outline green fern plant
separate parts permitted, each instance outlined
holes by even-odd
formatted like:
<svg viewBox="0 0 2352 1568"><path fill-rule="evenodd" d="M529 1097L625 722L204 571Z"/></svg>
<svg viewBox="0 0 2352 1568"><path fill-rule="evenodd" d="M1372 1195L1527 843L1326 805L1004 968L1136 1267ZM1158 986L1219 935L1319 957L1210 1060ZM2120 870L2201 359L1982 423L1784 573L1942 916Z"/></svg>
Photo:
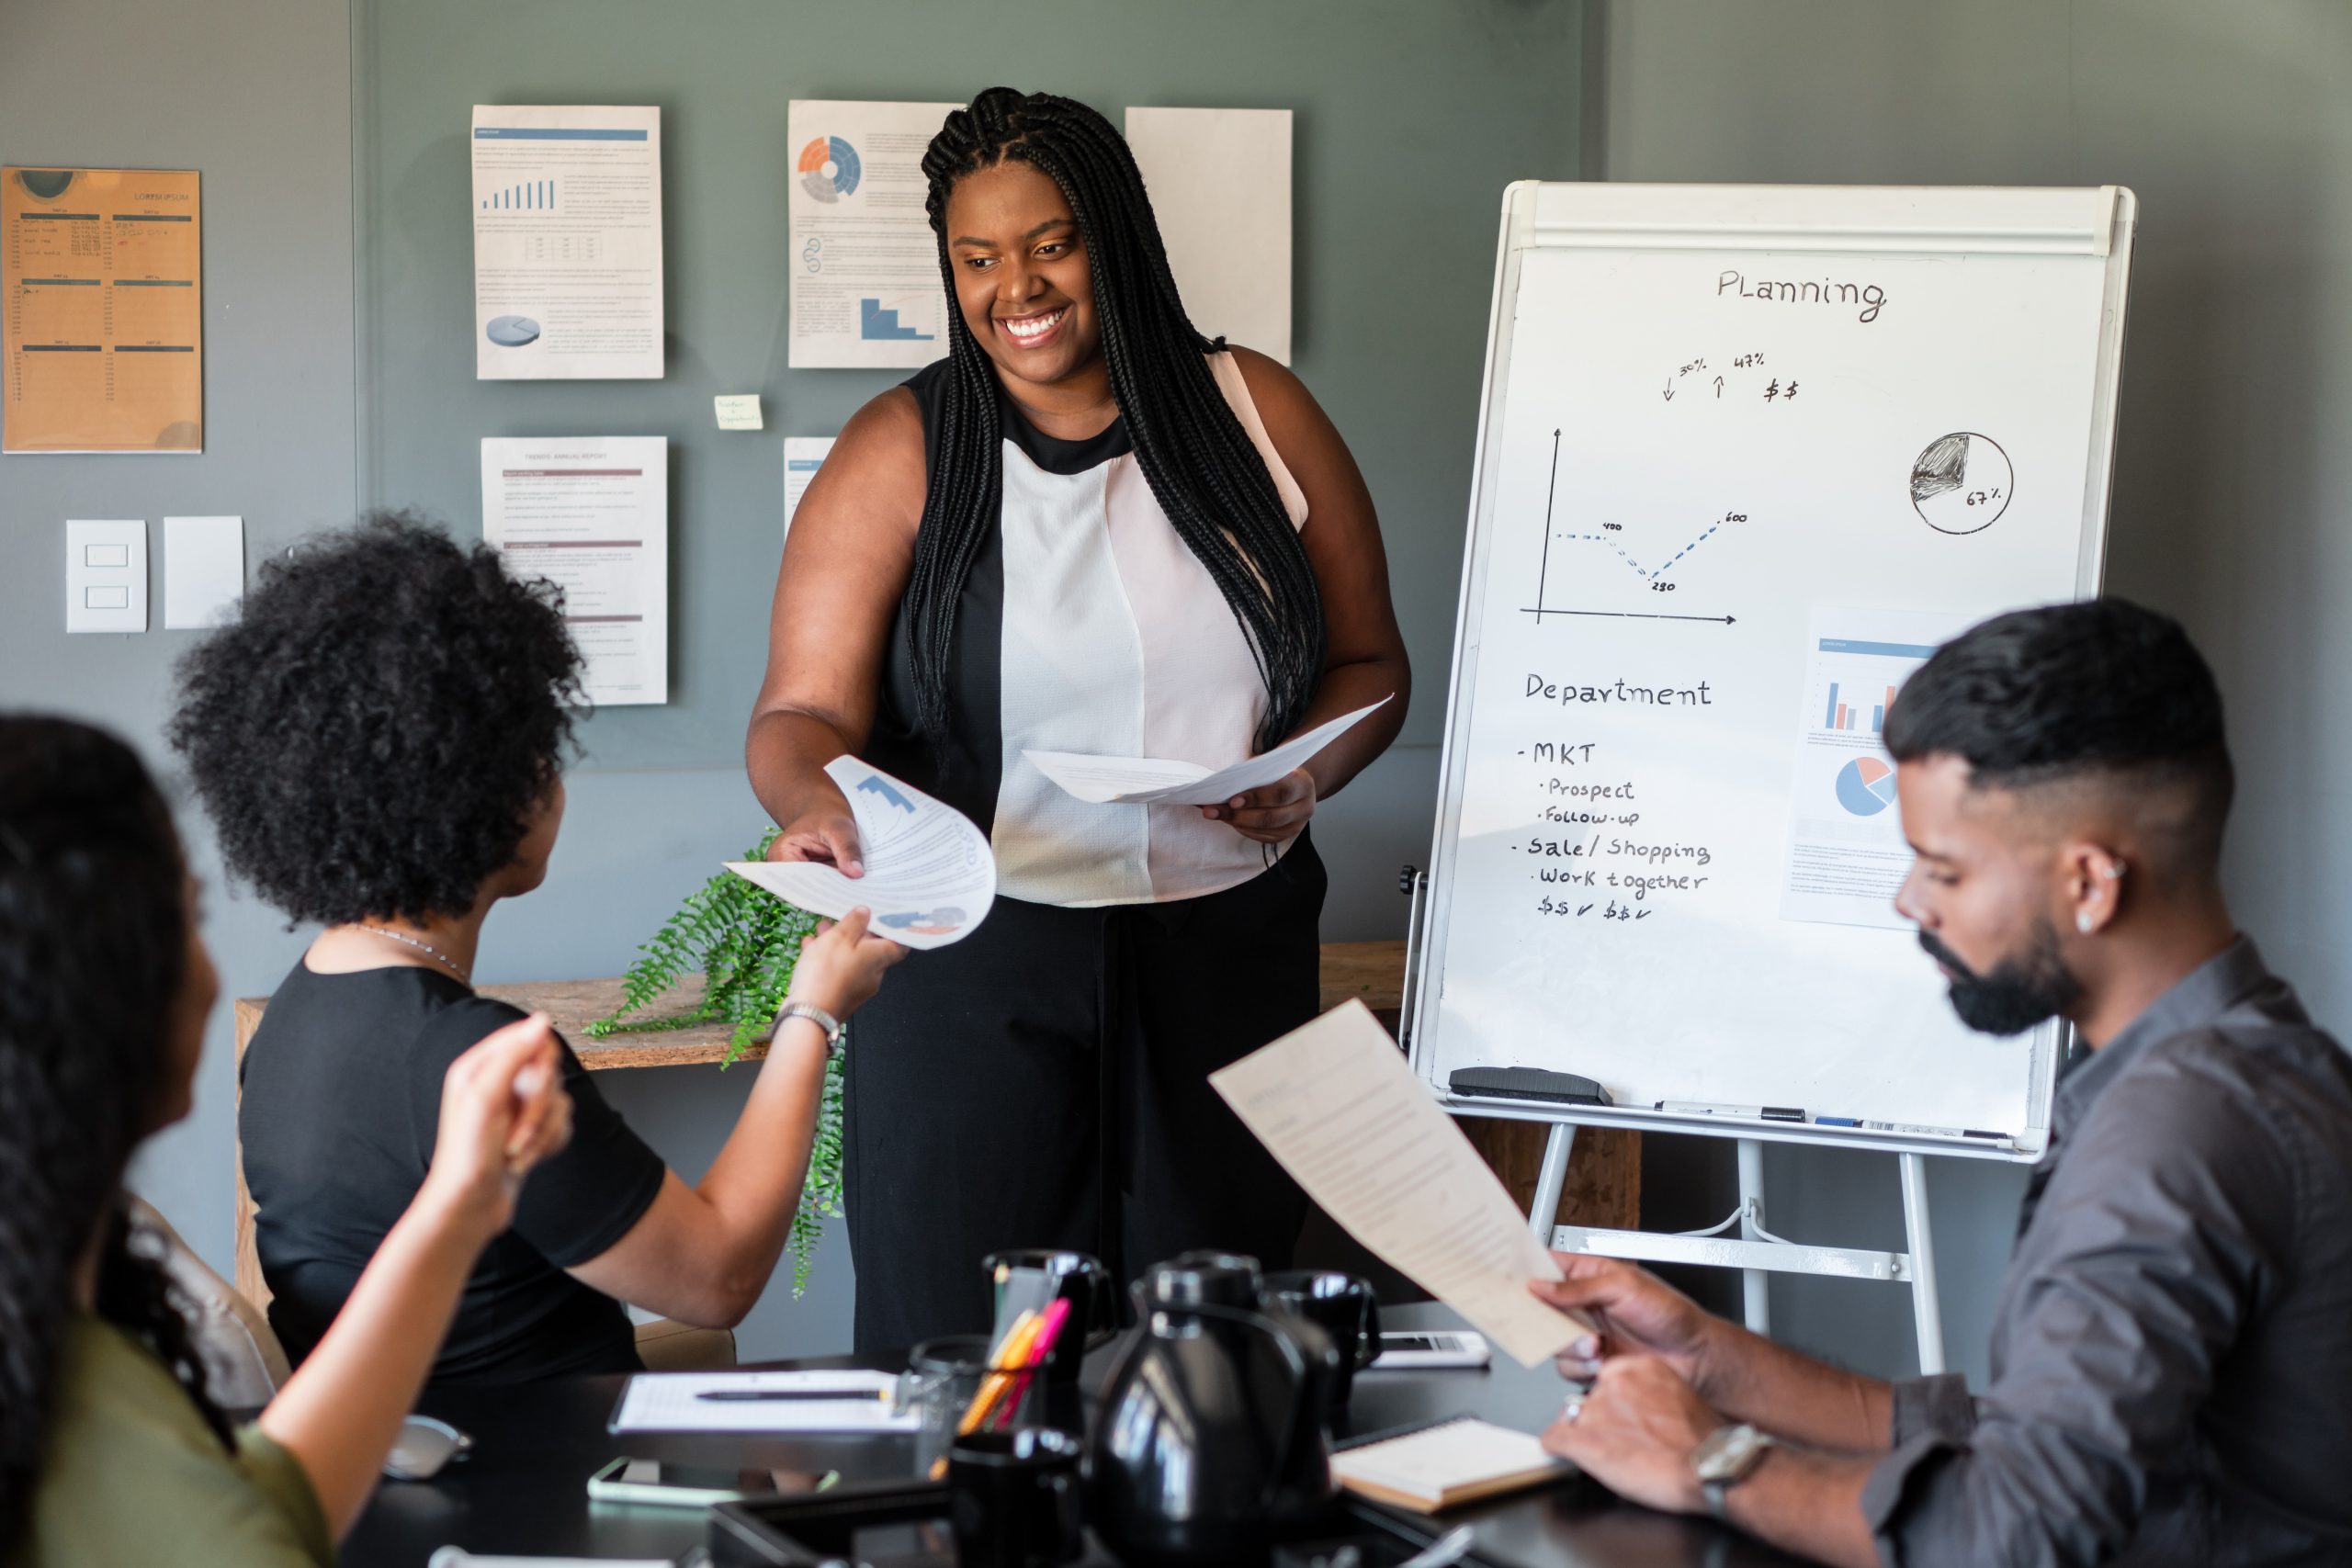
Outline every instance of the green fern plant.
<svg viewBox="0 0 2352 1568"><path fill-rule="evenodd" d="M723 871L689 895L639 953L624 976L623 1001L614 1013L587 1026L591 1037L674 1030L718 1021L731 1023L732 1033L721 1068L733 1064L774 1019L788 990L803 939L816 931L818 919L732 872ZM807 1289L825 1220L842 1215L842 1086L840 1056L836 1055L826 1066L810 1163L789 1237L795 1297ZM706 976L700 1003L684 1012L643 1016L686 975L699 971ZM761 861L779 830L771 826L742 859Z"/></svg>

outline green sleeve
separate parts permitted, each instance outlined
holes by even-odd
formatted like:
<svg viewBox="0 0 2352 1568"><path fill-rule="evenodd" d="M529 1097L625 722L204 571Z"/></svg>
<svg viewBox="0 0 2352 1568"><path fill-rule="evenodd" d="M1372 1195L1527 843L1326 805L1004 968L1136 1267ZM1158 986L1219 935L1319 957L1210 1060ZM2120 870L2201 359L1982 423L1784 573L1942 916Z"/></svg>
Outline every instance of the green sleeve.
<svg viewBox="0 0 2352 1568"><path fill-rule="evenodd" d="M333 1534L311 1480L294 1455L261 1431L258 1426L249 1425L238 1429L237 1466L284 1517L299 1544L309 1553L310 1560L322 1568L332 1568L337 1559Z"/></svg>

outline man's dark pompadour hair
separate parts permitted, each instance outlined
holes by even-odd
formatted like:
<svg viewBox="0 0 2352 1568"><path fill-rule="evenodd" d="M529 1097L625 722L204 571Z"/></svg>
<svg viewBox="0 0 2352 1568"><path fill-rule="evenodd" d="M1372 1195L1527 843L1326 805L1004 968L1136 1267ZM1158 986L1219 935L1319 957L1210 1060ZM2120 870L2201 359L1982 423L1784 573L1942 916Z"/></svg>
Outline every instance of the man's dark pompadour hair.
<svg viewBox="0 0 2352 1568"><path fill-rule="evenodd" d="M2105 598L2009 613L1979 624L1941 647L1902 688L1885 722L1883 741L1898 762L1949 753L1967 762L1975 784L2017 788L2100 773L2151 786L2192 784L2216 847L2233 788L2220 691L2209 666L2177 621L2123 599Z"/></svg>

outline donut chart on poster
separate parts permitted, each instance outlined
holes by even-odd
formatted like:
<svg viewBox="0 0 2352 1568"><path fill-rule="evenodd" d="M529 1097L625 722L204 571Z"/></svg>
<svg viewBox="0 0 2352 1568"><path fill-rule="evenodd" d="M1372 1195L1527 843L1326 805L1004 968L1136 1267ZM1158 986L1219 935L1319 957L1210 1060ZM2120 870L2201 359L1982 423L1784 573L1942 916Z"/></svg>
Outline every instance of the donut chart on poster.
<svg viewBox="0 0 2352 1568"><path fill-rule="evenodd" d="M804 189L817 200L830 203L853 195L861 182L861 164L858 153L851 143L838 135L814 138L802 147L796 165Z"/></svg>

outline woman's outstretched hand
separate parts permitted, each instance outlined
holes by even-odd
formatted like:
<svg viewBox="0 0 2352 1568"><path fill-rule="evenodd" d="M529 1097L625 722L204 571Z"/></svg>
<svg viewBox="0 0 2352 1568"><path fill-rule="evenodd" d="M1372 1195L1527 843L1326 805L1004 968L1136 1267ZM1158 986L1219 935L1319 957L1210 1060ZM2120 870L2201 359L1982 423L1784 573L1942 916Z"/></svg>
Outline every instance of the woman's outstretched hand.
<svg viewBox="0 0 2352 1568"><path fill-rule="evenodd" d="M832 865L849 878L863 876L862 846L854 819L836 793L836 801L807 810L784 828L767 848L764 859L771 862L808 862Z"/></svg>
<svg viewBox="0 0 2352 1568"><path fill-rule="evenodd" d="M786 998L821 1008L838 1021L845 1021L877 992L885 971L906 956L909 949L883 936L870 933L871 911L860 907L838 922L822 921L816 933L804 939Z"/></svg>
<svg viewBox="0 0 2352 1568"><path fill-rule="evenodd" d="M1315 778L1303 767L1271 784L1233 797L1225 803L1200 807L1207 818L1228 822L1244 837L1264 843L1285 843L1302 831L1315 812L1317 797Z"/></svg>

